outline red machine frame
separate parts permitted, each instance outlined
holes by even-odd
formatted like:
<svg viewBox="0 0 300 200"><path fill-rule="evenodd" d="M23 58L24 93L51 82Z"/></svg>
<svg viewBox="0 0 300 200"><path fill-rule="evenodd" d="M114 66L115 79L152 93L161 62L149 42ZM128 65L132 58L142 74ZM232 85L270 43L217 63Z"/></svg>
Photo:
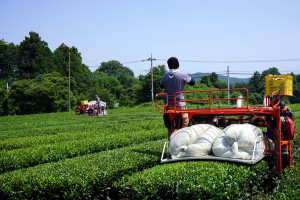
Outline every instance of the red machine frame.
<svg viewBox="0 0 300 200"><path fill-rule="evenodd" d="M99 111L99 106L88 106L88 104L83 104L75 108L75 114L86 114L94 116L96 116L98 109ZM104 109L102 109L102 113L104 116L104 111L105 113Z"/></svg>
<svg viewBox="0 0 300 200"><path fill-rule="evenodd" d="M280 95L280 90L277 90L266 98L266 107L249 107L249 97L248 90L244 88L239 88L237 89L229 89L207 90L194 91L176 92L174 95L175 106L179 102L184 102L195 103L204 101L208 102L208 108L179 110L176 106L171 109L168 109L168 104L159 105L157 100L159 96L166 96L166 102L168 102L168 97L167 93L161 93L156 95L156 106L159 110L159 112L169 114L171 127L168 134L169 138L176 129L180 129L179 124L175 127L173 126L175 118L182 113L188 113L189 119L190 120L196 117L203 117L207 119L215 118L218 120L222 120L225 118L229 123L250 123L260 127L267 127L273 134L273 141L275 146L275 150L270 150L270 144L266 138L265 143L265 154L276 158L276 168L278 173L282 173L283 169L282 157L283 149L288 150L289 152L288 164L291 168L293 166L292 161L291 140L285 140L283 136L281 120L281 114L284 112L288 112L289 106L280 107L281 99L284 101L284 95ZM240 107L212 108L212 102L224 100L239 100L239 99L247 101L247 105ZM223 98L213 99L211 93L219 91L242 91L246 92L246 97L236 98ZM204 92L208 93L208 99L204 99L186 100L176 101L176 95L180 93L204 93ZM220 127L226 127L226 124L213 124Z"/></svg>

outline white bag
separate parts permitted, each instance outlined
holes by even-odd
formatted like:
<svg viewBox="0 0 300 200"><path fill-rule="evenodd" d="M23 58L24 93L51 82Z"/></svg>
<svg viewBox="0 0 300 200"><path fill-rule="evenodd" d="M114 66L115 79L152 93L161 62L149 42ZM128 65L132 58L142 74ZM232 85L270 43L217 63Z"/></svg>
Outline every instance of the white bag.
<svg viewBox="0 0 300 200"><path fill-rule="evenodd" d="M211 154L212 145L215 139L220 136L224 136L223 131L216 127L208 124L199 124L181 129L173 133L170 138L170 142L169 151L172 158L188 157L192 157L203 156Z"/></svg>
<svg viewBox="0 0 300 200"><path fill-rule="evenodd" d="M234 124L229 126L224 129L225 135L217 138L214 142L212 147L212 151L215 156L232 158L243 159L249 160L253 158L253 154L255 159L264 155L264 137L262 131L257 127L253 125L249 124Z"/></svg>

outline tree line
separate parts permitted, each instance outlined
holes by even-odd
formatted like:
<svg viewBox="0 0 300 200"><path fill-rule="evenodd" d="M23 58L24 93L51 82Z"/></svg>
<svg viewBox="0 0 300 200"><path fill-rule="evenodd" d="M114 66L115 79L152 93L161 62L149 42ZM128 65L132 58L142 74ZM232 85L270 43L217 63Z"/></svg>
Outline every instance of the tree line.
<svg viewBox="0 0 300 200"><path fill-rule="evenodd" d="M79 105L81 100L94 100L96 94L105 102L109 108L113 108L117 104L120 106L130 106L130 107L151 101L151 72L135 77L133 71L128 67L124 66L119 61L113 60L106 62L102 62L97 69L93 72L82 62L81 54L75 46L69 47L63 43L52 52L48 46L47 42L43 41L38 33L31 31L19 45L4 41L4 39L0 40L0 115L45 113L54 112L67 111L69 106L69 57L71 66L70 75L70 97L71 107L73 108ZM276 68L270 68L262 73L256 72L251 78L249 83L236 84L229 87L234 88L248 88L250 93L250 99L252 103L262 102L264 91L264 76L270 74L280 74ZM187 87L186 90L219 88L223 89L227 88L227 83L223 82L218 79L217 74L213 72L211 75L203 76L197 83L195 87ZM165 64L152 67L153 79L153 94L163 92L159 85L160 78L167 72ZM300 76L292 73L294 84L294 96L288 99L293 103L300 102L299 96L300 86Z"/></svg>

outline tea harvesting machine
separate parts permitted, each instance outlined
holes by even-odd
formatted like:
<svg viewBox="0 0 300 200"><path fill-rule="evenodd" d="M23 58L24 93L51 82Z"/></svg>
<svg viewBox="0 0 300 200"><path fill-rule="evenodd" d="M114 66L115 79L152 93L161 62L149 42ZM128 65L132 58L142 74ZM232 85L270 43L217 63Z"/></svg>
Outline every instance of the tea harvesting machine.
<svg viewBox="0 0 300 200"><path fill-rule="evenodd" d="M88 100L82 100L80 105L75 108L75 114L80 114L89 115L93 116L106 115L106 103L102 101L101 102L101 113L98 113L99 107L96 103L96 101L92 101L88 102Z"/></svg>
<svg viewBox="0 0 300 200"><path fill-rule="evenodd" d="M168 103L168 93L162 93L156 94L155 102L159 112L168 116L168 135L169 139L175 131L181 129L181 122L182 118L181 113L188 113L189 125L202 124L210 124L221 128L225 128L232 124L250 124L262 128L264 135L264 140L265 146L264 157L268 157L275 160L277 173L281 173L286 166L293 167L292 156L292 151L291 144L295 137L294 118L294 114L289 106L285 105L284 97L292 96L292 76L288 75L270 75L265 77L265 96L262 106L249 106L249 93L246 88L209 90L191 91L177 92L170 98L174 98L175 106L177 102L184 102L188 105L186 109L180 110L176 107L172 106L170 110ZM165 163L184 160L221 160L237 162L249 164L254 164L264 158L254 160L232 159L228 158L218 157L211 155L200 157L191 157L174 159L168 155L168 148L169 142L166 142L163 149L163 153L161 159L161 163ZM214 93L227 92L233 92L236 91L242 93L245 97L241 96L234 98L216 98ZM224 101L237 101L236 106L221 108L217 103ZM180 93L184 93L187 100L176 100L176 96ZM162 96L165 100L163 104L160 100ZM206 107L198 108L205 103Z"/></svg>

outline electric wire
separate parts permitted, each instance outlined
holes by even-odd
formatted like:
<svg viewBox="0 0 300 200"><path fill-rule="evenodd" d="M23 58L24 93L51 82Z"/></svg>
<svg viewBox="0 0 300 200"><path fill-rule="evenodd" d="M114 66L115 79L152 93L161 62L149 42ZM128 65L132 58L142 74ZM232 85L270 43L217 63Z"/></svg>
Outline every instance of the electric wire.
<svg viewBox="0 0 300 200"><path fill-rule="evenodd" d="M244 60L236 61L232 60L226 61L217 61L201 60L180 60L180 62L189 62L206 63L255 63L272 62L291 62L300 61L300 59L296 58L298 59L287 59L271 60ZM155 60L162 61L168 61L165 59L157 59Z"/></svg>
<svg viewBox="0 0 300 200"><path fill-rule="evenodd" d="M296 58L298 59L288 59L268 60L248 60L230 61L226 61L198 60L180 60L180 62L186 62L205 63L253 63L258 62L256 63L271 62L295 62L300 61L300 59ZM9 62L0 63L0 65L13 64L28 62L36 60L48 59L49 58L58 57L54 55L50 56L49 56L32 59L22 60L17 60ZM248 71L238 72L232 71L228 74L243 75L253 75L253 72ZM125 65L126 64L140 63L149 60L134 60L136 61L132 61L122 62L121 64ZM160 61L167 61L167 59L157 59L153 58L153 60ZM227 72L226 71L223 71L219 72L215 72L218 74L227 74ZM86 65L90 68L96 68L100 66L96 65L98 66L94 65L92 66ZM290 73L290 71L289 71L285 71L283 72ZM298 72L293 72L296 73Z"/></svg>
<svg viewBox="0 0 300 200"><path fill-rule="evenodd" d="M0 63L0 65L12 64L17 63L21 63L28 62L36 60L41 60L49 58L58 57L54 55L53 56L49 56L37 58L24 60L18 60L4 63Z"/></svg>
<svg viewBox="0 0 300 200"><path fill-rule="evenodd" d="M222 61L204 60L180 60L180 62L190 62L207 63L246 63L263 62L293 62L300 61L300 59L298 58L296 59L288 59L270 60L248 60L232 61L234 60L228 61ZM58 57L54 55L52 56L50 56L38 58L32 59L22 60L18 60L4 63L0 63L1 64L6 64L22 62L26 62L36 60L40 60L53 57ZM126 64L137 63L147 61L145 60L135 60L137 61L132 61L124 62L121 64ZM163 61L167 61L167 59L154 59L152 60Z"/></svg>

